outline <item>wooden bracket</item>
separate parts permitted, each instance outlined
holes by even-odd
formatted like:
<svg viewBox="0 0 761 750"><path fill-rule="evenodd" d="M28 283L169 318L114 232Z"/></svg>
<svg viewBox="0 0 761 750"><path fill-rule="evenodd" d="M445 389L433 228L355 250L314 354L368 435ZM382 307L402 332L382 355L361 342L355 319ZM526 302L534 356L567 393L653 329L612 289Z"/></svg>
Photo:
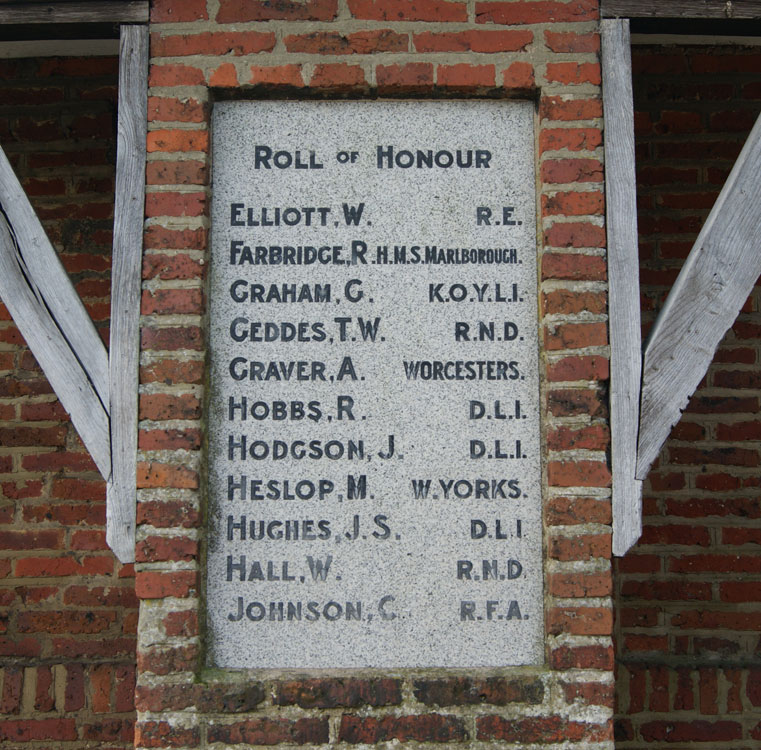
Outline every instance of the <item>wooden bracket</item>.
<svg viewBox="0 0 761 750"><path fill-rule="evenodd" d="M141 292L141 274L145 181L147 109L148 31L146 26L122 26L120 44L117 165L116 170L111 302L110 357L109 363L112 464L112 476L107 486L107 521L106 536L109 545L122 562L134 562L136 491L136 468L139 365L139 323Z"/></svg>
<svg viewBox="0 0 761 750"><path fill-rule="evenodd" d="M761 189L761 117L758 118L656 321L645 349L638 452L637 478L644 478L695 389L707 371L722 338L737 316L761 272L761 213L757 205Z"/></svg>
<svg viewBox="0 0 761 750"><path fill-rule="evenodd" d="M147 109L148 27L126 25L121 27L116 188L112 274L110 357L2 149L0 153L0 295L67 412L107 484L107 540L120 562L134 562L135 531L139 332L143 215L144 211Z"/></svg>
<svg viewBox="0 0 761 750"><path fill-rule="evenodd" d="M641 341L634 135L633 102L629 21L606 19L601 23L605 150L605 172L609 289L609 329L611 353L610 389L612 460L613 553L621 556L636 542L641 533L641 483L635 476L641 369Z"/></svg>
<svg viewBox="0 0 761 750"><path fill-rule="evenodd" d="M109 415L108 354L92 322L25 194L2 149L0 151L0 295L67 412L104 478L111 477L111 460Z"/></svg>

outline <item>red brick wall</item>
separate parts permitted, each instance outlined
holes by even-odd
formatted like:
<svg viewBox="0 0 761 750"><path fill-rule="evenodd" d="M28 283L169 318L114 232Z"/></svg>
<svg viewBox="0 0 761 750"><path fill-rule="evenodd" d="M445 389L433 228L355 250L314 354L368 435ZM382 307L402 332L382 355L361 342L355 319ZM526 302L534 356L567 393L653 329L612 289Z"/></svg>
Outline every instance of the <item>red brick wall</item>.
<svg viewBox="0 0 761 750"><path fill-rule="evenodd" d="M761 483L759 475L761 424L759 416L761 297L757 286L722 343L705 379L673 432L644 488L642 540L616 566L617 639L618 748L657 748L680 746L722 748L756 747L761 739L761 670L758 666L761 625ZM646 330L651 326L758 113L761 102L761 55L757 48L634 47L634 58L643 318Z"/></svg>
<svg viewBox="0 0 761 750"><path fill-rule="evenodd" d="M105 544L105 486L70 422L5 309L0 304L0 743L4 747L73 747L94 746L115 748L132 747L137 611L132 566L120 566ZM115 140L116 58L42 58L0 61L0 140L89 312L107 341L108 332Z"/></svg>
<svg viewBox="0 0 761 750"><path fill-rule="evenodd" d="M476 740L608 748L612 742L613 667L610 550L610 475L608 467L605 231L603 224L600 76L597 0L518 0L470 3L444 0L314 0L274 3L257 0L156 0L152 10L141 386L137 592L142 601L137 698L139 747L202 747L210 743L323 745L415 741L455 745ZM204 273L208 259L209 115L215 96L298 96L304 94L328 96L518 96L537 100L537 169L539 188L542 331L543 423L546 429L546 665L518 670L479 670L478 676L443 670L385 674L382 670L311 678L269 672L245 676L203 671L202 606L203 365L205 353Z"/></svg>

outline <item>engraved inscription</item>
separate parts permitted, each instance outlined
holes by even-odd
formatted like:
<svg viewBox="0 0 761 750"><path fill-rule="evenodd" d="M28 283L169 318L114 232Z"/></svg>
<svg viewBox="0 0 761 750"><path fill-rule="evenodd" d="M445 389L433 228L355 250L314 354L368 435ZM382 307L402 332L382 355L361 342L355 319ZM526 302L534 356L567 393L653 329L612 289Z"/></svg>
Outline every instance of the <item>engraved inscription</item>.
<svg viewBox="0 0 761 750"><path fill-rule="evenodd" d="M215 105L209 343L211 363L208 433L208 512L207 601L211 665L229 668L474 667L541 663L544 651L540 435L538 364L536 215L532 104L518 101L332 102L222 102Z"/></svg>

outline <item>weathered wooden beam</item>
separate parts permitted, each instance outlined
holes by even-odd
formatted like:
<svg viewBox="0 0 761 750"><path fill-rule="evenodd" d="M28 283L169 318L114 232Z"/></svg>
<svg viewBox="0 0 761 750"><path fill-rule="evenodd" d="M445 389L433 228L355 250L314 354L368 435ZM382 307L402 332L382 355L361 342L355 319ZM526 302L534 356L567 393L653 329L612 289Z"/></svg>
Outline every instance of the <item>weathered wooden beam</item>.
<svg viewBox="0 0 761 750"><path fill-rule="evenodd" d="M105 479L111 474L110 459L109 420L106 410L83 366L79 354L63 331L54 308L49 303L46 293L41 289L27 260L29 255L21 245L18 235L4 208L0 207L0 296L65 409L70 414L74 425ZM79 299L71 283L67 282L65 290L61 290L61 296L68 294ZM60 266L58 259L54 257L49 264Z"/></svg>
<svg viewBox="0 0 761 750"><path fill-rule="evenodd" d="M149 20L149 2L145 0L135 0L122 2L111 0L104 2L65 2L52 4L34 3L13 3L0 5L0 25L79 23L146 24Z"/></svg>
<svg viewBox="0 0 761 750"><path fill-rule="evenodd" d="M606 18L656 18L729 19L761 19L761 0L680 0L601 0L601 17Z"/></svg>
<svg viewBox="0 0 761 750"><path fill-rule="evenodd" d="M112 272L110 362L110 411L111 417L112 477L107 487L107 542L121 562L133 562L135 551L136 467L138 404L139 325L141 287L141 269L145 182L147 112L148 32L146 26L122 26L120 44L118 115L118 132Z"/></svg>
<svg viewBox="0 0 761 750"><path fill-rule="evenodd" d="M606 19L601 25L605 150L605 175L609 289L609 327L611 358L610 383L612 466L613 553L622 556L641 536L641 482L635 478L641 370L641 342L637 219L632 78L629 21Z"/></svg>
<svg viewBox="0 0 761 750"><path fill-rule="evenodd" d="M756 122L656 321L645 350L640 421L637 478L644 479L668 435L706 371L722 338L735 319L761 272L761 214L758 204L761 193L761 116Z"/></svg>
<svg viewBox="0 0 761 750"><path fill-rule="evenodd" d="M61 263L4 152L0 148L0 203L16 236L26 265L64 335L79 358L103 405L108 405L108 356L104 345Z"/></svg>
<svg viewBox="0 0 761 750"><path fill-rule="evenodd" d="M90 384L100 406L98 410L88 399L80 405L72 401L63 405L70 413L81 438L91 452L104 478L110 477L110 445L100 439L100 430L90 430L87 416L79 407L101 411L107 421L109 399L108 356L104 345L47 236L4 152L0 149L0 209L4 214L18 252L17 261L23 269L23 276L41 305L48 309L49 316L78 363L78 370ZM63 367L51 360L38 348L32 351L54 387L55 376L49 369ZM18 284L6 289L6 295L18 290ZM3 296L4 302L10 308L14 301ZM32 343L26 332L21 330L31 347ZM43 337L38 340L41 347L47 339ZM75 377L75 382L79 381L79 373ZM48 361L47 370L43 360Z"/></svg>

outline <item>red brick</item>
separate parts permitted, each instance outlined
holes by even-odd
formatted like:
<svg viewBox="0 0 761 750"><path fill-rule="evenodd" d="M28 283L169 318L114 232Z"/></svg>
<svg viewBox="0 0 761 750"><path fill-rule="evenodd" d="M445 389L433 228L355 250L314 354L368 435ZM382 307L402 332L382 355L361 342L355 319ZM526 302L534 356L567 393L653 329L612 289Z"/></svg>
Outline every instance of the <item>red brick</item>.
<svg viewBox="0 0 761 750"><path fill-rule="evenodd" d="M173 255L157 254L146 254L143 260L143 279L159 278L163 280L183 280L204 278L205 272L205 267L200 261L182 253ZM178 245L184 243L184 238L176 238ZM175 242L168 240L173 244Z"/></svg>
<svg viewBox="0 0 761 750"><path fill-rule="evenodd" d="M277 3L272 3L267 0L220 0L219 9L216 19L218 23L231 23L276 20L297 21L329 21L335 18L337 11L337 0L308 0L301 2L294 0L282 0Z"/></svg>
<svg viewBox="0 0 761 750"><path fill-rule="evenodd" d="M208 728L208 742L221 742L229 744L237 744L241 743L267 745L283 743L314 746L328 742L328 725L327 718L302 718L294 720L259 718L233 724L213 725Z"/></svg>
<svg viewBox="0 0 761 750"><path fill-rule="evenodd" d="M589 280L589 281L606 280L607 276L607 266L604 258L600 256L582 255L574 253L545 253L542 257L542 279Z"/></svg>
<svg viewBox="0 0 761 750"><path fill-rule="evenodd" d="M159 225L151 225L146 230L144 237L146 248L151 249L162 249L200 250L206 248L207 230L203 228L180 230L167 229ZM150 262L151 258L160 257L153 254L147 254L144 258L144 264ZM177 257L188 257L179 255Z"/></svg>
<svg viewBox="0 0 761 750"><path fill-rule="evenodd" d="M676 545L697 545L706 547L710 545L710 537L708 529L704 527L681 525L670 525L658 526L646 524L643 528L643 533L639 541L640 545L655 544Z"/></svg>
<svg viewBox="0 0 761 750"><path fill-rule="evenodd" d="M167 122L188 122L199 123L207 121L206 106L192 97L178 98L155 96L149 96L148 101L148 121Z"/></svg>
<svg viewBox="0 0 761 750"><path fill-rule="evenodd" d="M607 380L609 376L609 360L602 356L580 356L576 357L566 357L547 365L547 379L554 382L565 381L592 380Z"/></svg>
<svg viewBox="0 0 761 750"><path fill-rule="evenodd" d="M657 573L661 571L661 559L658 555L633 554L630 552L624 557L617 559L617 571L622 574L629 573Z"/></svg>
<svg viewBox="0 0 761 750"><path fill-rule="evenodd" d="M557 22L579 22L596 20L598 16L598 4L592 0L572 0L568 2L560 2L556 0L519 0L517 1L487 2L477 2L475 7L477 23L490 23L510 25Z"/></svg>
<svg viewBox="0 0 761 750"><path fill-rule="evenodd" d="M0 530L0 549L7 550L59 549L63 548L63 531L59 530L39 531L31 530L8 531Z"/></svg>
<svg viewBox="0 0 761 750"><path fill-rule="evenodd" d="M189 597L198 591L198 574L194 571L174 571L172 572L141 572L137 574L135 588L137 596L142 599L155 599L169 597Z"/></svg>
<svg viewBox="0 0 761 750"><path fill-rule="evenodd" d="M570 222L568 223L557 223L551 226L545 233L545 245L553 247L595 248L606 246L606 236L605 229L594 224Z"/></svg>
<svg viewBox="0 0 761 750"><path fill-rule="evenodd" d="M125 656L134 657L135 647L135 640L132 636L128 638L113 638L84 641L79 638L52 638L52 652L55 656L80 659L85 658L106 657L111 659L117 656Z"/></svg>
<svg viewBox="0 0 761 750"><path fill-rule="evenodd" d="M403 742L410 741L424 742L428 741L441 742L456 742L466 739L467 735L463 721L460 717L432 713L432 714L397 716L390 715L381 717L346 715L342 716L339 731L339 740L355 744L362 743L372 744L391 741Z"/></svg>
<svg viewBox="0 0 761 750"><path fill-rule="evenodd" d="M237 87L239 84L237 69L233 63L224 63L208 73L208 82L210 87L216 87L220 88L227 87Z"/></svg>
<svg viewBox="0 0 761 750"><path fill-rule="evenodd" d="M65 589L63 599L64 604L87 607L94 607L103 606L136 609L138 602L132 586L89 586L76 584L77 579L73 579L75 585L70 585Z"/></svg>
<svg viewBox="0 0 761 750"><path fill-rule="evenodd" d="M733 515L745 518L761 518L761 507L755 499L745 498L734 498L709 497L705 498L666 499L666 513L671 516L677 516L687 518L698 518L710 515L724 517Z"/></svg>
<svg viewBox="0 0 761 750"><path fill-rule="evenodd" d="M566 149L573 151L594 150L602 144L602 131L597 128L545 128L540 133L540 152L554 151Z"/></svg>
<svg viewBox="0 0 761 750"><path fill-rule="evenodd" d="M426 32L414 34L413 41L417 52L462 52L493 53L523 51L533 40L533 32L526 30L469 30L457 32Z"/></svg>
<svg viewBox="0 0 761 750"><path fill-rule="evenodd" d="M582 182L603 182L603 170L602 163L595 159L558 159L544 161L541 166L541 176L544 182L552 184L558 184Z"/></svg>
<svg viewBox="0 0 761 750"><path fill-rule="evenodd" d="M560 682L566 703L571 704L578 702L588 705L598 705L608 707L612 709L614 706L614 689L612 685L603 684L594 682L578 683L572 683Z"/></svg>
<svg viewBox="0 0 761 750"><path fill-rule="evenodd" d="M578 722L570 722L559 716L540 716L515 719L508 719L501 716L481 716L476 719L477 740L499 740L512 743L551 743L566 740L585 740L592 742L605 740L610 734L606 727Z"/></svg>
<svg viewBox="0 0 761 750"><path fill-rule="evenodd" d="M607 342L607 323L580 323L570 324L553 326L551 323L545 330L545 349L551 351L564 350L597 346L605 346Z"/></svg>
<svg viewBox="0 0 761 750"><path fill-rule="evenodd" d="M273 703L279 706L297 705L305 709L343 707L354 708L365 705L374 706L395 705L401 703L402 696L400 681L392 679L332 679L323 679L301 680L277 683Z"/></svg>
<svg viewBox="0 0 761 750"><path fill-rule="evenodd" d="M141 429L138 435L138 446L140 450L198 450L201 446L201 431L197 429L177 429L170 428L151 430Z"/></svg>
<svg viewBox="0 0 761 750"><path fill-rule="evenodd" d="M612 592L612 577L609 572L600 574L564 573L558 573L550 575L549 580L551 595L559 597L599 597L610 596Z"/></svg>
<svg viewBox="0 0 761 750"><path fill-rule="evenodd" d="M167 35L156 33L151 34L151 56L156 57L174 57L190 55L212 55L221 56L232 55L239 56L272 51L275 45L275 34L271 32L245 31L229 31L225 32L207 32L192 34L185 34Z"/></svg>
<svg viewBox="0 0 761 750"><path fill-rule="evenodd" d="M579 461L548 461L548 481L551 486L569 487L573 486L596 487L608 487L611 483L611 474L606 464L598 461L577 460Z"/></svg>
<svg viewBox="0 0 761 750"><path fill-rule="evenodd" d="M45 719L31 719L5 720L0 723L0 739L12 742L48 741L72 741L77 739L77 733L75 720L71 718L49 718Z"/></svg>
<svg viewBox="0 0 761 750"><path fill-rule="evenodd" d="M19 714L21 706L21 697L24 673L22 669L6 666L2 671L3 680L2 685L2 694L0 697L0 714Z"/></svg>
<svg viewBox="0 0 761 750"><path fill-rule="evenodd" d="M517 61L510 64L502 73L502 84L504 88L520 90L535 88L535 78L534 69L531 64L526 62Z"/></svg>
<svg viewBox="0 0 761 750"><path fill-rule="evenodd" d="M465 3L440 0L348 0L348 8L353 17L358 19L379 21L467 22L467 8Z"/></svg>
<svg viewBox="0 0 761 750"><path fill-rule="evenodd" d="M516 703L535 705L541 704L545 696L545 689L541 680L529 677L510 679L500 677L480 678L463 677L457 678L452 677L443 679L415 679L414 684L414 693L417 700L429 706L464 706L485 704L505 706Z"/></svg>
<svg viewBox="0 0 761 750"><path fill-rule="evenodd" d="M758 581L733 581L719 583L720 600L724 601L737 603L761 601L761 586Z"/></svg>
<svg viewBox="0 0 761 750"><path fill-rule="evenodd" d="M48 504L32 506L28 506L23 509L23 520L29 522L54 522L66 525L91 525L95 526L105 524L106 503L92 504L74 504L64 503L62 504Z"/></svg>
<svg viewBox="0 0 761 750"><path fill-rule="evenodd" d="M144 315L164 315L201 314L204 308L203 301L203 295L200 289L157 289L153 291L147 290L143 292L142 303L140 312Z"/></svg>
<svg viewBox="0 0 761 750"><path fill-rule="evenodd" d="M710 600L712 596L711 583L706 583L683 581L635 581L629 580L623 582L621 588L621 597L648 600L678 601L687 600Z"/></svg>
<svg viewBox="0 0 761 750"><path fill-rule="evenodd" d="M439 65L437 71L437 85L444 87L465 90L483 87L492 87L495 82L495 65L471 65L464 63L451 65Z"/></svg>
<svg viewBox="0 0 761 750"><path fill-rule="evenodd" d="M145 208L145 216L150 217L171 216L169 217L192 217L203 216L208 213L208 207L206 194L202 192L186 193L162 192L160 193L150 193L146 195Z"/></svg>
<svg viewBox="0 0 761 750"><path fill-rule="evenodd" d="M184 160L182 161L151 161L146 164L146 182L150 185L208 185L208 166L203 162L192 160Z"/></svg>
<svg viewBox="0 0 761 750"><path fill-rule="evenodd" d="M48 577L110 575L113 571L113 560L108 557L85 557L80 560L70 557L30 557L16 559L14 569L16 577Z"/></svg>
<svg viewBox="0 0 761 750"><path fill-rule="evenodd" d="M713 55L703 54L692 54L690 60L690 66L693 73L721 73L756 72L761 64L761 54L750 54L744 52L740 54Z"/></svg>
<svg viewBox="0 0 761 750"><path fill-rule="evenodd" d="M20 425L12 427L0 427L0 444L6 448L15 447L43 446L50 447L59 447L65 444L68 428L64 426L46 427L35 427Z"/></svg>
<svg viewBox="0 0 761 750"><path fill-rule="evenodd" d="M36 666L36 679L34 705L35 710L44 713L52 711L55 706L55 698L51 689L53 682L52 671L50 667L46 666Z"/></svg>
<svg viewBox="0 0 761 750"><path fill-rule="evenodd" d="M573 525L585 523L594 523L609 524L611 519L611 509L609 501L582 497L556 497L550 499L546 504L546 516L548 525Z"/></svg>
<svg viewBox="0 0 761 750"><path fill-rule="evenodd" d="M196 489L199 485L199 478L196 472L184 466L173 466L155 461L151 462L139 462L137 468L137 488L163 488Z"/></svg>
<svg viewBox="0 0 761 750"><path fill-rule="evenodd" d="M198 384L202 382L203 374L203 363L197 360L193 361L183 361L168 359L163 359L159 361L140 367L140 378L142 383L159 382L169 385L181 383Z"/></svg>
<svg viewBox="0 0 761 750"><path fill-rule="evenodd" d="M149 87L165 86L170 87L184 85L203 85L205 82L203 71L199 68L177 64L167 64L163 65L152 65L150 69L149 78Z"/></svg>
<svg viewBox="0 0 761 750"><path fill-rule="evenodd" d="M175 726L165 721L143 721L137 723L135 727L135 745L150 748L183 747L181 746L197 747L199 742L199 727L185 728Z"/></svg>
<svg viewBox="0 0 761 750"><path fill-rule="evenodd" d="M144 419L156 420L179 419L196 419L200 416L201 408L199 399L194 394L141 394L139 398L139 418Z"/></svg>
<svg viewBox="0 0 761 750"><path fill-rule="evenodd" d="M553 536L550 540L550 556L554 559L565 561L589 560L595 558L602 558L609 559L611 555L611 534L584 534L571 536Z"/></svg>
<svg viewBox="0 0 761 750"><path fill-rule="evenodd" d="M134 737L134 722L131 718L127 719L111 718L100 718L96 724L82 724L82 734L83 738L91 741L95 740L103 742L127 742L131 743Z"/></svg>
<svg viewBox="0 0 761 750"><path fill-rule="evenodd" d="M85 701L85 685L84 668L82 664L70 664L66 666L66 684L64 696L64 707L66 711L79 711L84 707Z"/></svg>
<svg viewBox="0 0 761 750"><path fill-rule="evenodd" d="M630 608L619 606L616 611L616 618L623 628L644 627L655 627L658 623L658 610L655 608L647 608L642 606L638 606Z"/></svg>
<svg viewBox="0 0 761 750"><path fill-rule="evenodd" d="M149 153L156 152L192 152L196 151L207 152L209 148L209 132L205 130L193 130L166 129L150 131L147 135L147 149Z"/></svg>
<svg viewBox="0 0 761 750"><path fill-rule="evenodd" d="M190 637L198 635L200 631L197 612L194 610L180 610L182 611L171 612L164 618L163 622L166 635L170 637L177 636Z"/></svg>
<svg viewBox="0 0 761 750"><path fill-rule="evenodd" d="M189 22L201 20L208 20L208 16L206 10L206 0L185 0L181 3L178 3L174 0L154 0L151 6L151 22L156 23L179 22Z"/></svg>
<svg viewBox="0 0 761 750"><path fill-rule="evenodd" d="M197 666L198 656L198 648L194 645L167 649L142 649L137 656L137 667L142 672L150 672L154 674L165 675L178 672L194 670Z"/></svg>
<svg viewBox="0 0 761 750"><path fill-rule="evenodd" d="M756 528L736 527L726 527L722 529L721 536L723 544L739 545L746 544L761 544L761 529Z"/></svg>
<svg viewBox="0 0 761 750"><path fill-rule="evenodd" d="M173 537L150 536L136 543L136 562L183 561L192 561L198 556L198 542L192 539L177 536Z"/></svg>
<svg viewBox="0 0 761 750"><path fill-rule="evenodd" d="M549 632L555 635L566 633L577 635L608 635L612 632L613 618L612 611L606 608L598 607L557 607L549 610L548 623Z"/></svg>
<svg viewBox="0 0 761 750"><path fill-rule="evenodd" d="M543 312L548 315L553 314L575 314L581 312L602 313L607 310L607 295L602 292L591 292L559 289L542 295Z"/></svg>
<svg viewBox="0 0 761 750"><path fill-rule="evenodd" d="M550 661L553 669L562 670L577 668L578 669L589 669L612 670L614 662L614 652L612 646L605 646L591 645L574 647L565 645L552 650Z"/></svg>
<svg viewBox="0 0 761 750"><path fill-rule="evenodd" d="M546 46L554 52L563 53L598 53L600 50L600 36L596 33L588 33L584 34L573 32L555 32L548 29L544 31L544 35Z"/></svg>
<svg viewBox="0 0 761 750"><path fill-rule="evenodd" d="M669 456L672 464L691 464L703 466L713 464L748 467L755 467L759 465L759 453L755 450L733 447L724 447L705 450L687 447L674 447L669 448Z"/></svg>
<svg viewBox="0 0 761 750"><path fill-rule="evenodd" d="M333 63L329 64L316 64L310 83L314 87L348 90L366 85L364 69L358 65L349 65L345 63Z"/></svg>
<svg viewBox="0 0 761 750"><path fill-rule="evenodd" d="M95 634L102 633L111 628L116 620L116 612L99 611L74 611L52 612L27 611L21 612L17 615L17 625L19 632L25 633L68 634L78 635L83 634Z"/></svg>
<svg viewBox="0 0 761 750"><path fill-rule="evenodd" d="M603 425L591 425L580 427L572 427L560 426L549 432L547 439L547 445L550 450L604 450L608 447L610 436L607 426Z"/></svg>
<svg viewBox="0 0 761 750"><path fill-rule="evenodd" d="M383 52L406 52L408 48L408 36L388 29L378 30L361 31L347 34L342 34L338 32L316 31L311 33L286 36L283 41L288 52L297 53L323 54L336 55L367 54Z"/></svg>
<svg viewBox="0 0 761 750"><path fill-rule="evenodd" d="M646 742L659 742L664 741L681 743L688 742L723 742L742 739L742 728L739 723L730 721L711 722L702 720L686 721L678 721L659 720L643 723L639 731Z"/></svg>
<svg viewBox="0 0 761 750"><path fill-rule="evenodd" d="M16 636L12 638L0 636L0 656L29 657L34 657L39 656L41 649L41 645L38 639L20 637ZM2 731L2 725L0 722L0 731Z"/></svg>
<svg viewBox="0 0 761 750"><path fill-rule="evenodd" d="M725 473L714 473L712 474L701 474L696 477L696 488L703 489L719 492L727 490L736 489L741 486L741 478Z"/></svg>
<svg viewBox="0 0 761 750"><path fill-rule="evenodd" d="M250 83L259 85L272 86L288 86L303 87L304 83L301 71L301 66L294 64L288 64L284 65L267 67L261 66L251 66L251 74Z"/></svg>
<svg viewBox="0 0 761 750"><path fill-rule="evenodd" d="M562 96L549 96L541 98L540 107L540 116L542 120L570 121L595 119L602 117L602 103L600 99L579 99Z"/></svg>
<svg viewBox="0 0 761 750"><path fill-rule="evenodd" d="M159 528L172 528L176 527L189 528L194 528L198 525L200 518L199 513L193 504L187 501L173 500L169 501L144 501L138 504L137 513L137 522L150 525Z"/></svg>
<svg viewBox="0 0 761 750"><path fill-rule="evenodd" d="M602 417L606 415L607 409L598 392L594 390L580 389L559 389L548 392L548 406L551 414L555 416L571 416L583 414L594 417L598 416Z"/></svg>
<svg viewBox="0 0 761 750"><path fill-rule="evenodd" d="M199 328L193 327L176 328L178 327L160 328L144 327L141 332L141 349L146 350L175 351L184 349L197 350L202 350L202 335Z"/></svg>
<svg viewBox="0 0 761 750"><path fill-rule="evenodd" d="M602 193L598 191L572 192L557 192L551 196L543 195L542 202L543 214L547 216L560 215L572 216L585 215L602 215L604 211L604 198Z"/></svg>
<svg viewBox="0 0 761 750"><path fill-rule="evenodd" d="M384 65L376 65L376 78L379 93L406 92L410 93L430 90L433 86L433 65L429 63L408 63L404 64Z"/></svg>

